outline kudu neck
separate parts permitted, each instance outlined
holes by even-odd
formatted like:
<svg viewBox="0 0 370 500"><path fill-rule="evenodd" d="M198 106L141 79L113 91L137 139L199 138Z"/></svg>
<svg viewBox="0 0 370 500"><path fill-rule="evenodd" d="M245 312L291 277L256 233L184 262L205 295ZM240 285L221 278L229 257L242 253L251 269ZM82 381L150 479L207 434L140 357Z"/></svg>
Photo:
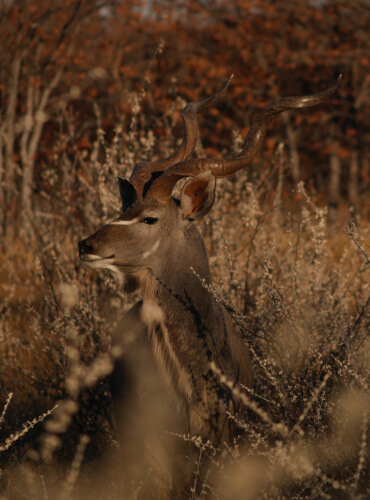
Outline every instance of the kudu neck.
<svg viewBox="0 0 370 500"><path fill-rule="evenodd" d="M156 303L173 322L180 321L192 321L196 315L203 324L210 324L215 316L215 310L217 306L213 297L207 286L211 284L211 276L208 257L203 239L195 227L191 227L182 237L169 243L165 253L165 257L162 262L152 268L143 288L143 302Z"/></svg>

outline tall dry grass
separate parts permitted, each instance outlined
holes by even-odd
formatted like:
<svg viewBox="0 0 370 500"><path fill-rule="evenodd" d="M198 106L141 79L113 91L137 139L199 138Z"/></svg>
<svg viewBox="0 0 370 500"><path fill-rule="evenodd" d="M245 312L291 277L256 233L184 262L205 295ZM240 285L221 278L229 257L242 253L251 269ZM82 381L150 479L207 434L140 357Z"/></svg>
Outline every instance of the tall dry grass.
<svg viewBox="0 0 370 500"><path fill-rule="evenodd" d="M191 441L199 448L199 463L205 455L211 456L207 478L194 476L204 484L193 484L193 490L225 499L365 498L368 431L367 333L369 326L369 230L365 213L338 212L336 226L327 224L327 207L316 205L314 193L308 193L302 183L288 190L285 178L291 163L282 143L277 150L268 171L260 173L257 160L252 170L218 181L216 205L201 226L208 249L214 277L214 287L209 291L228 308L252 352L256 383L244 398L248 415L231 415L243 432L233 445L219 452L196 436L178 436ZM126 486L122 484L107 377L113 368L109 354L110 337L123 311L136 299L124 296L108 270L98 273L79 266L76 242L113 217L120 208L116 175L127 176L135 160L148 157L156 141L153 134L135 126L139 118L142 122L140 96L133 96L136 105L129 134L123 136L118 122L113 140L108 144L100 124L100 112L96 108L97 138L91 149L82 152L75 144L73 121L68 130L72 154L58 155L58 143L48 169L40 173L44 182L29 217L33 237L22 236L22 227L17 227L15 239L6 243L0 257L0 413L0 490L2 499L29 498L121 498ZM177 142L168 124L161 154L168 155ZM233 384L219 372L220 384ZM133 498L140 490L141 484L132 485Z"/></svg>

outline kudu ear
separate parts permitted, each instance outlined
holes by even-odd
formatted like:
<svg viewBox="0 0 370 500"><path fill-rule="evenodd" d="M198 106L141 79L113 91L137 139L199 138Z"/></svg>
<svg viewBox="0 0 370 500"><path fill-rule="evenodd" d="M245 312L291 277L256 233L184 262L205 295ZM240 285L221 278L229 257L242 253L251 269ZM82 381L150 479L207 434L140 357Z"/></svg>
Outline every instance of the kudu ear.
<svg viewBox="0 0 370 500"><path fill-rule="evenodd" d="M134 188L129 181L118 176L118 179L120 194L122 202L122 208L123 212L128 208L135 202L137 198L136 193Z"/></svg>
<svg viewBox="0 0 370 500"><path fill-rule="evenodd" d="M184 219L192 220L206 215L211 209L213 205L215 197L215 178L210 171L207 171L191 178L183 187L181 195L181 208Z"/></svg>

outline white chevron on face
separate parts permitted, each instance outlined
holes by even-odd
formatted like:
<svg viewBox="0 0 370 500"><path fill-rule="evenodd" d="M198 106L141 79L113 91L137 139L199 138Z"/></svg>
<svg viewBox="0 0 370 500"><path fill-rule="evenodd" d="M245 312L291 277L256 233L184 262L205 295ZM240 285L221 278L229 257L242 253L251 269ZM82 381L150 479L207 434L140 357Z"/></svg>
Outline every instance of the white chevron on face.
<svg viewBox="0 0 370 500"><path fill-rule="evenodd" d="M110 223L110 225L130 225L135 223L139 221L139 218L137 217L131 220L117 220Z"/></svg>

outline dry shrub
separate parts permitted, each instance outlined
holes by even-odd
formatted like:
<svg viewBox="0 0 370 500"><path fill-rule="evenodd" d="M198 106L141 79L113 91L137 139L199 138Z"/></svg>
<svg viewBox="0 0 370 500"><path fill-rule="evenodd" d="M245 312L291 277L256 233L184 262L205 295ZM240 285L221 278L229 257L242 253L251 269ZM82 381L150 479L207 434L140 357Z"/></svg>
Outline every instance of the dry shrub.
<svg viewBox="0 0 370 500"><path fill-rule="evenodd" d="M217 296L233 296L234 316L252 349L255 369L255 385L245 403L249 410L249 418L235 417L246 435L238 444L238 454L232 451L229 465L218 477L219 495L226 498L360 498L364 495L365 465L367 454L367 421L368 395L367 372L369 313L369 263L366 251L367 228L364 221L351 221L331 236L326 217L326 208L317 207L301 185L297 185L297 204L294 213L287 213L284 208L284 201L277 190L271 203L259 204L256 185L246 183L242 175L235 181L225 181L224 191L238 193L234 199L239 214L228 214L223 195L217 210L213 212L209 224L217 223L227 251L221 252L218 242L217 263L218 280L224 284Z"/></svg>
<svg viewBox="0 0 370 500"><path fill-rule="evenodd" d="M199 464L205 456L212 456L202 491L217 498L238 499L261 498L364 498L367 449L367 398L366 363L369 298L367 245L368 229L359 215L338 222L336 230L327 225L326 208L317 206L301 184L291 194L284 191L284 180L289 164L282 145L278 148L269 171L258 173L258 161L253 172L242 172L218 183L218 201L202 228L209 251L215 281L214 298L226 303L253 354L256 384L245 399L248 415L230 415L243 431L232 447L219 452L193 435L178 438L193 441L199 449ZM108 353L111 333L121 314L129 304L111 275L83 269L78 263L76 242L113 216L119 208L116 174L126 175L138 148L150 152L154 139L150 132L135 143L135 121L140 111L139 97L130 133L121 139L119 126L110 145L99 127L89 155L56 156L45 175L45 190L37 197L34 213L29 215L34 236L26 241L19 235L1 254L0 374L1 378L0 458L2 498L83 498L123 498L107 378L112 368ZM176 141L168 128L168 145L162 155L169 154ZM232 384L219 373L220 383ZM140 485L133 485L133 492L140 490Z"/></svg>

